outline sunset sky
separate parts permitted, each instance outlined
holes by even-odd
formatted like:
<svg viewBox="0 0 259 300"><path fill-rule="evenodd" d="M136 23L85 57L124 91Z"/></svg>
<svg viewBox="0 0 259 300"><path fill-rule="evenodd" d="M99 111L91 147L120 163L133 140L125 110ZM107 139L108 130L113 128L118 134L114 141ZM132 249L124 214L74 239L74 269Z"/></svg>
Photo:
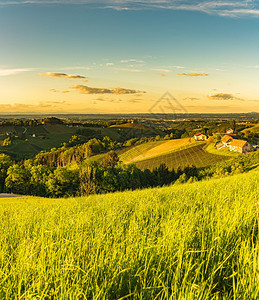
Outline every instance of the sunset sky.
<svg viewBox="0 0 259 300"><path fill-rule="evenodd" d="M259 1L157 0L150 1L118 0L95 1L85 0L35 0L31 1L15 0L0 0L0 113L127 113L148 112L165 92L170 92L178 101L173 103L175 111L195 113L218 112L259 112ZM170 106L164 105L163 112L172 112Z"/></svg>

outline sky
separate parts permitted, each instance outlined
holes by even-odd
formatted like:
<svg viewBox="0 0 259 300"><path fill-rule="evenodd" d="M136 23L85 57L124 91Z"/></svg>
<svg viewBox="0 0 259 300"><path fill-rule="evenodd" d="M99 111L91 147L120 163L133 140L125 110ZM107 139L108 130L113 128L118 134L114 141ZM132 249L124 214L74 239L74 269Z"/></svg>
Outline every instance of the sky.
<svg viewBox="0 0 259 300"><path fill-rule="evenodd" d="M152 112L224 113L259 112L259 1L243 1L227 0L223 1L195 0L154 0L150 1L118 0L0 0L0 113L141 113Z"/></svg>

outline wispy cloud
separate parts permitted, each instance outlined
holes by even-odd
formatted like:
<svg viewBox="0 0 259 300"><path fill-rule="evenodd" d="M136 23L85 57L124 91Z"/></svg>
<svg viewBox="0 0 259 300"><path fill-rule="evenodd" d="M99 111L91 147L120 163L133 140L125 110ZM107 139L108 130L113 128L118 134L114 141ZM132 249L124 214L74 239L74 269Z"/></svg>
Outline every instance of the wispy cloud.
<svg viewBox="0 0 259 300"><path fill-rule="evenodd" d="M182 100L187 101L196 101L201 99L194 97L193 97L187 97Z"/></svg>
<svg viewBox="0 0 259 300"><path fill-rule="evenodd" d="M123 59L125 60L120 60L121 63L135 63L133 62L138 63L144 63L144 61L143 60L133 59Z"/></svg>
<svg viewBox="0 0 259 300"><path fill-rule="evenodd" d="M34 71L34 69L30 68L16 68L12 69L0 69L0 77L5 76L15 75L21 73L32 71Z"/></svg>
<svg viewBox="0 0 259 300"><path fill-rule="evenodd" d="M33 104L16 103L10 104L0 104L0 110L3 112L22 113L20 112L38 112L42 111L43 108L54 109L58 108L63 107L64 103L66 105L70 105L63 101L64 100L60 101L54 101L40 102Z"/></svg>
<svg viewBox="0 0 259 300"><path fill-rule="evenodd" d="M143 72L143 70L135 68L129 67L128 68L126 67L127 68L115 67L117 68L113 68L118 71L132 72L136 73Z"/></svg>
<svg viewBox="0 0 259 300"><path fill-rule="evenodd" d="M60 78L73 79L83 79L87 78L85 76L70 74L71 75L64 73L48 72L46 73L40 73L39 75L43 76L52 77Z"/></svg>
<svg viewBox="0 0 259 300"><path fill-rule="evenodd" d="M204 76L208 76L208 74L206 73L197 73L193 72L195 73L178 73L179 76L187 76L191 77Z"/></svg>
<svg viewBox="0 0 259 300"><path fill-rule="evenodd" d="M49 90L49 91L57 93L58 91L59 93L59 91L53 88Z"/></svg>
<svg viewBox="0 0 259 300"><path fill-rule="evenodd" d="M83 85L75 85L70 87L72 89L74 89L78 91L83 94L114 94L118 95L123 94L131 94L142 93L146 93L144 92L131 89L120 88L120 87L114 89L100 88L96 88Z"/></svg>
<svg viewBox="0 0 259 300"><path fill-rule="evenodd" d="M62 92L63 93L67 93L71 92L67 90L61 91L57 90L53 88L48 91L50 91L56 93Z"/></svg>
<svg viewBox="0 0 259 300"><path fill-rule="evenodd" d="M178 10L193 11L200 11L209 14L214 14L227 17L235 17L244 16L259 17L259 6L257 0L191 0L193 1L187 0L10 0L0 1L0 5L20 5L43 4L58 4L81 5L87 5L94 8L122 10L133 10L156 9Z"/></svg>
<svg viewBox="0 0 259 300"><path fill-rule="evenodd" d="M95 99L95 101L106 102L114 102L118 103L122 101L123 100L119 99L106 98L99 97Z"/></svg>
<svg viewBox="0 0 259 300"><path fill-rule="evenodd" d="M213 100L236 100L243 101L245 100L238 97L237 98L234 94L224 93L218 93L210 95L207 97Z"/></svg>

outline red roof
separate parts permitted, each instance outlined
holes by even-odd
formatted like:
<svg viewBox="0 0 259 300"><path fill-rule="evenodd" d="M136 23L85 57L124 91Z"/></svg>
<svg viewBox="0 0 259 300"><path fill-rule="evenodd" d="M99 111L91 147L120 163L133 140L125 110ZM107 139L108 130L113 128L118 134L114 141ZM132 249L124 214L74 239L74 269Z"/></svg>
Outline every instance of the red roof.
<svg viewBox="0 0 259 300"><path fill-rule="evenodd" d="M203 134L199 132L200 133L197 133L193 136L198 136L203 135Z"/></svg>

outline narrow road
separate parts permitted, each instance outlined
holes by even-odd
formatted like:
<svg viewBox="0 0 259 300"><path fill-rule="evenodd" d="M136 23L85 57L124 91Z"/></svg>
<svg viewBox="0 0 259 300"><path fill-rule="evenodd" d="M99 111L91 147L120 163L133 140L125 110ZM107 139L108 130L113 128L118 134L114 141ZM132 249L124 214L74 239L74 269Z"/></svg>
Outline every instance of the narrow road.
<svg viewBox="0 0 259 300"><path fill-rule="evenodd" d="M0 194L0 198L10 198L17 197L21 197L21 195L11 194Z"/></svg>
<svg viewBox="0 0 259 300"><path fill-rule="evenodd" d="M24 127L23 135L24 134L25 134L27 130L28 129Z"/></svg>

